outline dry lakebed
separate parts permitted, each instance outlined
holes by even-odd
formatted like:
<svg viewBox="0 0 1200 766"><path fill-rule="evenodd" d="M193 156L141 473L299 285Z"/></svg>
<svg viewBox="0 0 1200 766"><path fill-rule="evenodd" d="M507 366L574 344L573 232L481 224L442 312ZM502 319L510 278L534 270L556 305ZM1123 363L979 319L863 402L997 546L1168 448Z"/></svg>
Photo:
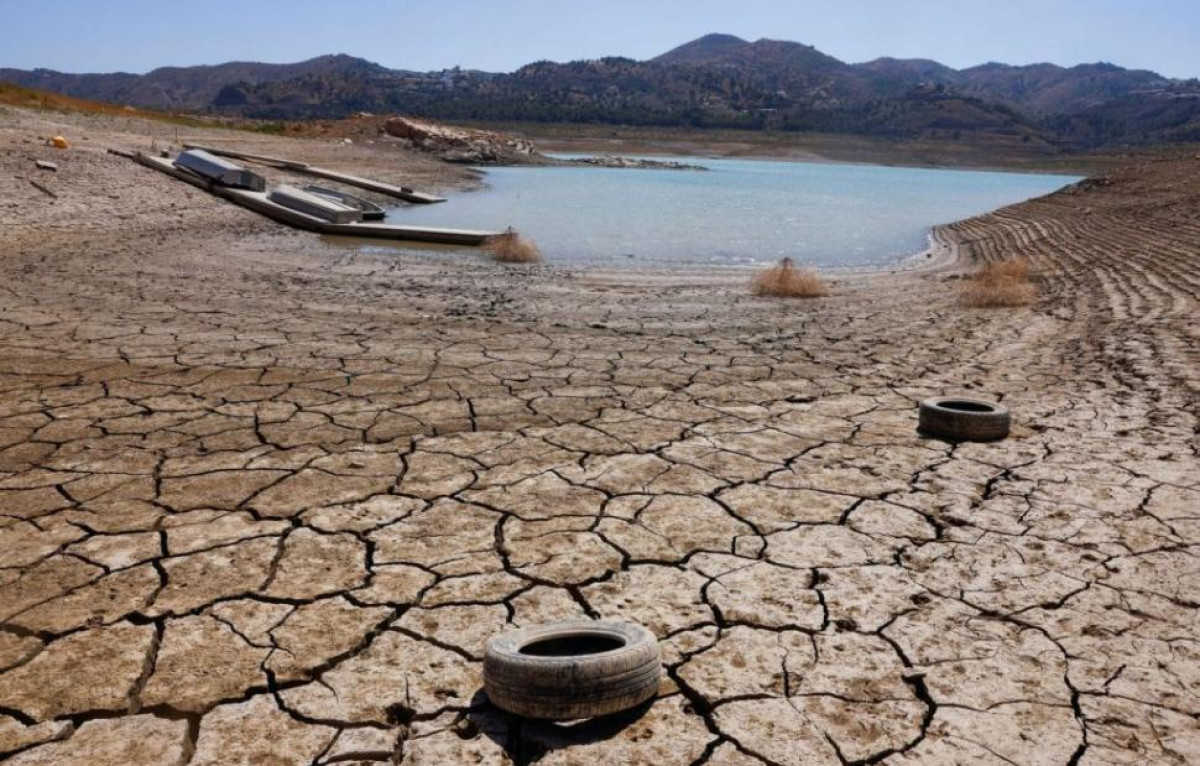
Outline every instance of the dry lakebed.
<svg viewBox="0 0 1200 766"><path fill-rule="evenodd" d="M494 264L479 254L363 249L289 230L102 150L149 147L147 122L2 109L0 124L0 759L13 765L448 764L886 764L1198 764L1200 759L1200 159L1187 153L1135 156L1103 178L937 230L940 268L833 277L831 296L804 302L752 297L745 273L728 269ZM481 655L488 636L517 626L583 617L639 621L659 638L667 671L654 702L630 714L568 724L522 720L497 711L481 692ZM188 129L189 136L443 192L479 183L469 171L394 148ZM1012 437L997 443L952 445L916 434L917 402L939 394L1000 400L1014 413ZM1030 258L1042 298L1028 308L980 310L956 304L961 275L980 262L1015 255ZM54 153L36 137L70 133L74 148ZM34 168L37 158L58 162L56 174Z"/></svg>

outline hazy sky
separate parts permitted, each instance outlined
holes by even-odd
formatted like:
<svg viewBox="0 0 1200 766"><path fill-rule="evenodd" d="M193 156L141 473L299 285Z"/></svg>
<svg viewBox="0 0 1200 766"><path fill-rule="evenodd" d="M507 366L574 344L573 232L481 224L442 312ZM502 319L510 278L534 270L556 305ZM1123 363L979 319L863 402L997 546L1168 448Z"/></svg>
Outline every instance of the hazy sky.
<svg viewBox="0 0 1200 766"><path fill-rule="evenodd" d="M0 0L0 67L44 67L68 71L145 71L163 65L213 64L231 60L291 62L326 53L349 53L397 68L424 70L455 66L505 72L541 58L562 61L611 55L646 59L708 32L727 32L751 39L767 37L805 42L846 61L857 62L883 56L932 58L958 68L991 61L1019 64L1049 61L1066 65L1103 60L1134 68L1148 68L1173 77L1200 77L1200 0L423 0L192 0L169 2L138 0Z"/></svg>

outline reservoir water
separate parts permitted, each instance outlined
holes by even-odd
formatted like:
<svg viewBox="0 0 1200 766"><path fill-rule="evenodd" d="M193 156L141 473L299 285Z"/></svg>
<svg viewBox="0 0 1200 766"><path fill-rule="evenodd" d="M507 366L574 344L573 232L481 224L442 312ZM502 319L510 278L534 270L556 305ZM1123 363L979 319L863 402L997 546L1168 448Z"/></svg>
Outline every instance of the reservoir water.
<svg viewBox="0 0 1200 766"><path fill-rule="evenodd" d="M635 264L682 262L695 264L760 265L788 256L802 263L825 267L885 266L925 249L930 226L959 220L1051 192L1079 179L1072 176L763 161L695 159L709 172L582 167L507 167L487 169L485 190L455 193L446 204L398 209L388 215L392 222L414 225L500 230L511 226L535 241L548 261L594 261Z"/></svg>

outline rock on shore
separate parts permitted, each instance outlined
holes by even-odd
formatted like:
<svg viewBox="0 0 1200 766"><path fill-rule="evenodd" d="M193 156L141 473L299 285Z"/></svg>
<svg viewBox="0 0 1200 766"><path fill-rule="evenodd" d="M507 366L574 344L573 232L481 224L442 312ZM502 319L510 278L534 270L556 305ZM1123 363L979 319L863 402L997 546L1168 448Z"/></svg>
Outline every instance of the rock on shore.
<svg viewBox="0 0 1200 766"><path fill-rule="evenodd" d="M608 168L642 169L708 171L707 167L688 163L673 161L665 161L634 158L606 155L568 160L569 163Z"/></svg>
<svg viewBox="0 0 1200 766"><path fill-rule="evenodd" d="M556 160L543 155L532 141L503 133L445 125L403 117L392 117L385 121L381 129L386 135L405 141L413 148L436 156L446 162L476 165L531 165L577 164L608 168L679 170L708 170L703 167L687 163L612 156L602 156L565 160Z"/></svg>
<svg viewBox="0 0 1200 766"><path fill-rule="evenodd" d="M384 123L383 130L387 135L409 142L413 148L436 155L444 161L476 165L525 164L538 164L549 161L538 152L533 143L527 140L494 132L441 125L395 116Z"/></svg>

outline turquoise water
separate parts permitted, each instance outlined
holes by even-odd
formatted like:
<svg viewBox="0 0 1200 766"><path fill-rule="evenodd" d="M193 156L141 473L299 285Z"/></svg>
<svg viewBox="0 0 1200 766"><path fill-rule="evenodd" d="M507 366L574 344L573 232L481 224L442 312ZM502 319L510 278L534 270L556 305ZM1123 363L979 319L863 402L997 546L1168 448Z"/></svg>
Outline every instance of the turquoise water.
<svg viewBox="0 0 1200 766"><path fill-rule="evenodd" d="M486 171L487 190L454 194L446 204L397 209L388 216L395 223L491 230L511 226L534 240L548 260L640 264L670 262L759 265L786 257L822 267L883 266L925 249L930 226L952 222L1054 191L1079 179L1067 176L779 162L694 159L711 170L706 172L559 167L494 168Z"/></svg>

